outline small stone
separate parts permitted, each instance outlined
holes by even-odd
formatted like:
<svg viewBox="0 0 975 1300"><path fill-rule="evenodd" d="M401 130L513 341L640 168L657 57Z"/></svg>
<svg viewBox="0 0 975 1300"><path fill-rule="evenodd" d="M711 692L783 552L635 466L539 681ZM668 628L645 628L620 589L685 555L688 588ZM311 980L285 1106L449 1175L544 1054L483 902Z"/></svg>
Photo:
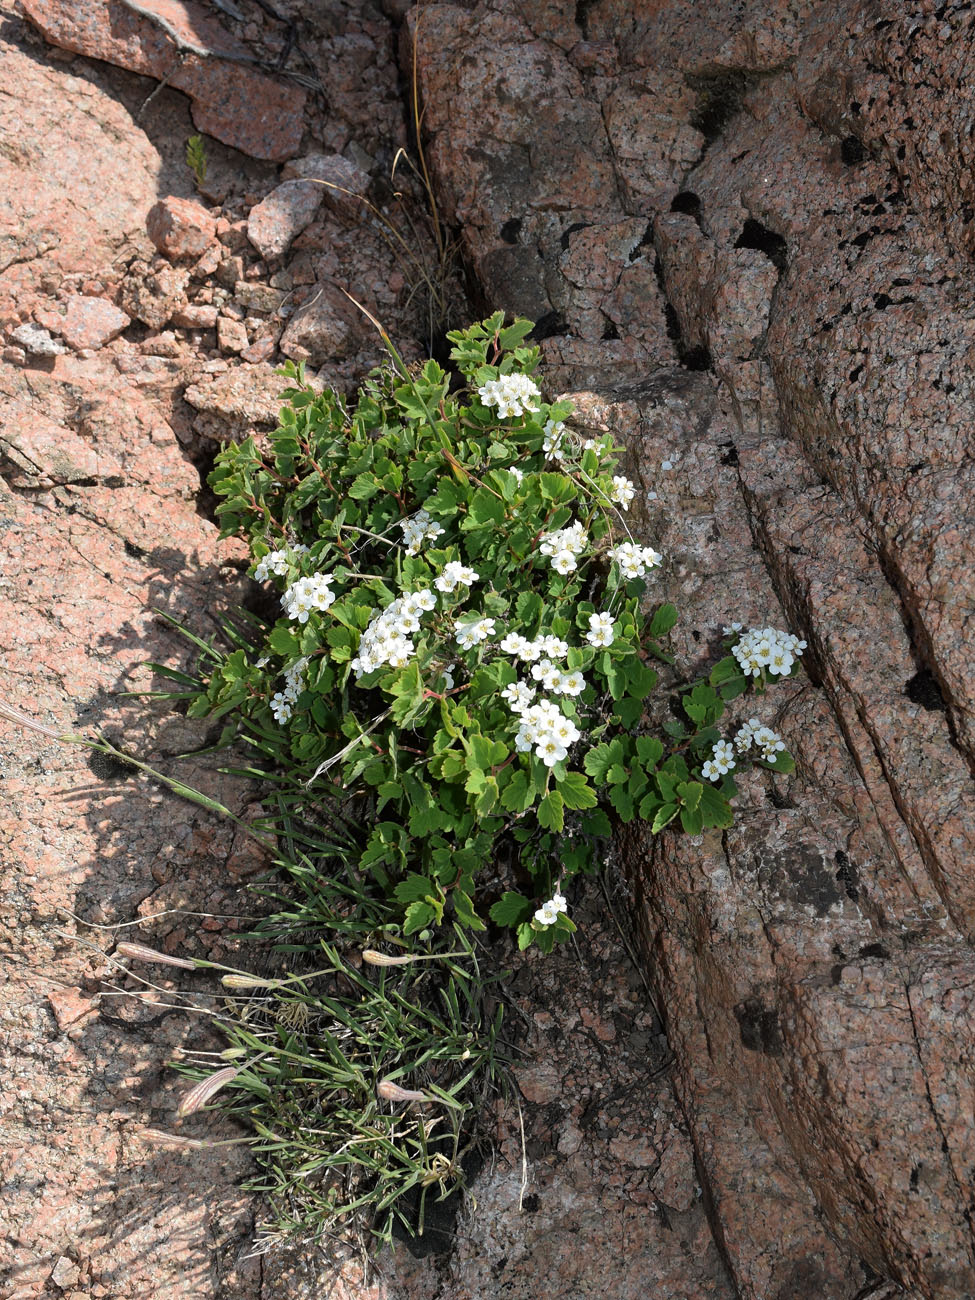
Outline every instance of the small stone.
<svg viewBox="0 0 975 1300"><path fill-rule="evenodd" d="M323 203L332 211L349 220L356 220L361 217L363 208L362 198L368 190L370 179L368 172L354 162L337 154L328 155L313 154L287 162L282 170L282 178L316 182L315 187Z"/></svg>
<svg viewBox="0 0 975 1300"><path fill-rule="evenodd" d="M245 265L242 257L238 255L232 255L221 262L216 272L216 278L219 283L228 289L233 290L238 282L244 278Z"/></svg>
<svg viewBox="0 0 975 1300"><path fill-rule="evenodd" d="M287 296L285 292L260 283L253 283L246 280L237 281L234 295L238 303L246 309L270 312L277 311Z"/></svg>
<svg viewBox="0 0 975 1300"><path fill-rule="evenodd" d="M27 356L25 349L17 346L8 346L1 351L0 356L5 363L15 366L22 367L26 364Z"/></svg>
<svg viewBox="0 0 975 1300"><path fill-rule="evenodd" d="M83 996L79 988L54 988L48 992L47 996L55 1016L59 1030L64 1031L95 1010L97 1005L90 999ZM76 1267L67 1259L72 1268ZM58 1285L67 1285L60 1281Z"/></svg>
<svg viewBox="0 0 975 1300"><path fill-rule="evenodd" d="M267 360L273 352L276 344L275 335L271 334L258 339L240 354L241 359L250 363L255 363Z"/></svg>
<svg viewBox="0 0 975 1300"><path fill-rule="evenodd" d="M218 318L218 310L216 306L201 304L190 304L173 314L171 323L179 328L200 329L212 329L216 327Z"/></svg>
<svg viewBox="0 0 975 1300"><path fill-rule="evenodd" d="M238 353L247 348L249 342L246 330L242 322L230 318L226 316L220 316L217 321L217 339L220 350L224 352Z"/></svg>
<svg viewBox="0 0 975 1300"><path fill-rule="evenodd" d="M183 355L183 346L172 331L168 330L151 335L142 341L138 346L139 352L144 355L167 358L173 358Z"/></svg>
<svg viewBox="0 0 975 1300"><path fill-rule="evenodd" d="M205 280L214 274L220 263L222 252L222 246L216 241L203 255L192 269L192 278L199 280Z"/></svg>
<svg viewBox="0 0 975 1300"><path fill-rule="evenodd" d="M303 360L318 364L342 358L349 352L354 334L352 310L344 298L331 285L320 285L309 301L296 312L282 335L279 345L284 355L296 361Z"/></svg>
<svg viewBox="0 0 975 1300"><path fill-rule="evenodd" d="M117 336L131 323L131 319L126 313L104 298L73 295L67 300L67 311L61 325L62 336L67 344L76 351L86 349L97 350Z"/></svg>
<svg viewBox="0 0 975 1300"><path fill-rule="evenodd" d="M186 302L185 290L189 277L189 271L163 264L153 272L141 271L133 265L122 290L121 303L129 315L141 321L152 329L159 329L168 323L175 311L179 310Z"/></svg>
<svg viewBox="0 0 975 1300"><path fill-rule="evenodd" d="M311 223L322 202L324 187L317 183L292 179L277 187L266 198L251 209L247 223L247 236L253 246L265 257L281 256L295 237Z"/></svg>
<svg viewBox="0 0 975 1300"><path fill-rule="evenodd" d="M33 356L57 356L67 352L65 345L52 337L49 331L33 324L27 323L19 326L11 332L10 338L13 343L21 346L29 354Z"/></svg>
<svg viewBox="0 0 975 1300"><path fill-rule="evenodd" d="M169 196L156 203L149 211L146 222L147 233L158 251L172 260L197 260L212 250L216 243L216 220L205 208L192 200Z"/></svg>
<svg viewBox="0 0 975 1300"><path fill-rule="evenodd" d="M50 1275L50 1280L63 1289L74 1286L80 1279L80 1271L77 1265L67 1256L61 1256L57 1261Z"/></svg>

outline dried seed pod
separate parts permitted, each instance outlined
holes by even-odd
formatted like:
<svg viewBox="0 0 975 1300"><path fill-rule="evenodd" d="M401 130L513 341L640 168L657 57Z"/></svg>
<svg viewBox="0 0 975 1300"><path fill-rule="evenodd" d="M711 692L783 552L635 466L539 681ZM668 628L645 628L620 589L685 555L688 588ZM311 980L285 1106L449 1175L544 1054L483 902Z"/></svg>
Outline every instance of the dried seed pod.
<svg viewBox="0 0 975 1300"><path fill-rule="evenodd" d="M139 943L122 942L117 944L114 955L142 961L150 963L163 964L186 969L197 969L197 963L191 959L175 957Z"/></svg>
<svg viewBox="0 0 975 1300"><path fill-rule="evenodd" d="M419 1091L404 1089L389 1079L384 1079L379 1082L376 1090L379 1097L386 1100L411 1102L428 1100L427 1094Z"/></svg>
<svg viewBox="0 0 975 1300"><path fill-rule="evenodd" d="M196 1084L186 1093L177 1109L177 1116L183 1118L198 1111L226 1084L235 1078L239 1071L239 1067L227 1066L218 1071L214 1074Z"/></svg>

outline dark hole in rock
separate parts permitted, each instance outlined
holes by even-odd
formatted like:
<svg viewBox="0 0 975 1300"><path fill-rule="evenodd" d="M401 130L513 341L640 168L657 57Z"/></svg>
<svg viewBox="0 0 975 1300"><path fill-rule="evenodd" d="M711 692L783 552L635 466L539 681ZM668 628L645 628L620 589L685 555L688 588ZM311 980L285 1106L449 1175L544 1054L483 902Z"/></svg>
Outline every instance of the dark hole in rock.
<svg viewBox="0 0 975 1300"><path fill-rule="evenodd" d="M865 367L861 364L852 369L849 373L848 378L850 382L856 382Z"/></svg>
<svg viewBox="0 0 975 1300"><path fill-rule="evenodd" d="M522 219L518 218L513 218L504 222L500 229L499 236L507 244L517 244L522 224Z"/></svg>
<svg viewBox="0 0 975 1300"><path fill-rule="evenodd" d="M842 162L849 166L856 166L863 162L866 156L866 151L864 145L857 136L850 134L841 141L840 151Z"/></svg>
<svg viewBox="0 0 975 1300"><path fill-rule="evenodd" d="M124 761L113 756L96 751L89 751L86 761L90 771L100 780L115 781L127 779L134 774L134 770Z"/></svg>
<svg viewBox="0 0 975 1300"><path fill-rule="evenodd" d="M697 92L697 102L690 118L691 125L701 132L707 142L711 143L719 137L728 121L740 111L745 95L756 79L735 68L708 75L691 75L687 77L688 84Z"/></svg>
<svg viewBox="0 0 975 1300"><path fill-rule="evenodd" d="M881 943L873 943L862 946L859 950L859 956L864 957L872 957L880 959L888 959L890 955L887 949Z"/></svg>
<svg viewBox="0 0 975 1300"><path fill-rule="evenodd" d="M538 1194L532 1193L523 1198L522 1207L524 1211L532 1214L538 1211L540 1202Z"/></svg>
<svg viewBox="0 0 975 1300"><path fill-rule="evenodd" d="M930 670L922 668L905 684L904 693L909 700L928 711L946 711L946 704L940 686Z"/></svg>
<svg viewBox="0 0 975 1300"><path fill-rule="evenodd" d="M884 310L892 304L892 300L886 293L881 293L874 296L874 305L880 310Z"/></svg>
<svg viewBox="0 0 975 1300"><path fill-rule="evenodd" d="M577 0L575 7L574 19L576 24L580 29L584 38L588 38L589 33L588 29L589 15L590 11L599 3L599 0Z"/></svg>
<svg viewBox="0 0 975 1300"><path fill-rule="evenodd" d="M740 1038L743 1046L748 1050L760 1052L767 1055L778 1056L782 1054L783 1044L778 1011L773 1007L766 1007L757 997L751 997L736 1005L733 1010L739 1025Z"/></svg>
<svg viewBox="0 0 975 1300"><path fill-rule="evenodd" d="M729 442L721 445L724 449L720 459L722 465L729 466L737 466L739 463L739 457L737 449L733 442Z"/></svg>
<svg viewBox="0 0 975 1300"><path fill-rule="evenodd" d="M838 867L835 878L843 885L846 895L854 902L858 900L859 894L859 874L856 865L843 850L837 850L834 855L834 860Z"/></svg>
<svg viewBox="0 0 975 1300"><path fill-rule="evenodd" d="M562 234L560 238L561 249L566 250L569 248L572 234L580 230L586 229L591 223L581 221L570 224Z"/></svg>
<svg viewBox="0 0 975 1300"><path fill-rule="evenodd" d="M533 342L539 342L545 339L565 334L568 329L567 322L555 311L544 314L536 323L528 338Z"/></svg>
<svg viewBox="0 0 975 1300"><path fill-rule="evenodd" d="M698 195L692 191L686 190L678 193L671 202L670 208L671 212L686 214L699 220L701 209L701 201Z"/></svg>
<svg viewBox="0 0 975 1300"><path fill-rule="evenodd" d="M403 1243L414 1258L449 1254L454 1250L456 1218L464 1200L460 1186L442 1201L439 1187L435 1182L422 1198L423 1189L417 1186L402 1196L397 1203L407 1223L395 1218L392 1230L393 1237ZM476 1151L470 1151L460 1162L468 1186L483 1166L485 1158ZM449 1160L452 1143L444 1137L439 1144L428 1142L428 1150L432 1156L438 1148ZM423 1199L423 1234L418 1233L421 1199Z"/></svg>
<svg viewBox="0 0 975 1300"><path fill-rule="evenodd" d="M748 218L735 245L736 248L753 249L764 253L780 271L785 270L788 264L787 255L787 245L784 238L753 218Z"/></svg>
<svg viewBox="0 0 975 1300"><path fill-rule="evenodd" d="M602 340L617 340L621 337L615 323L609 320L605 326L601 335Z"/></svg>

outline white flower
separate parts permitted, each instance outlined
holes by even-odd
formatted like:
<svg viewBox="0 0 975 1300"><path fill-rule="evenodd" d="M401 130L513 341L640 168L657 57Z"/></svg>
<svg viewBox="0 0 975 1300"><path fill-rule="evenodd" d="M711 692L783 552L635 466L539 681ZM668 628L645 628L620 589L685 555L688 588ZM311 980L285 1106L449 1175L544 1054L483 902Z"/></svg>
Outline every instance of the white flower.
<svg viewBox="0 0 975 1300"><path fill-rule="evenodd" d="M635 489L633 483L627 478L623 476L613 476L613 487L610 495L612 501L620 505L622 509L627 510L635 495Z"/></svg>
<svg viewBox="0 0 975 1300"><path fill-rule="evenodd" d="M708 760L702 766L702 775L705 779L716 783L722 775L717 766L712 761Z"/></svg>
<svg viewBox="0 0 975 1300"><path fill-rule="evenodd" d="M642 547L632 542L624 542L609 550L609 556L618 563L622 576L629 578L643 577L650 568L658 567L662 561L662 555L651 547Z"/></svg>
<svg viewBox="0 0 975 1300"><path fill-rule="evenodd" d="M734 769L736 765L733 748L729 741L720 740L713 745L712 758L702 765L702 775L708 780L715 782L723 775Z"/></svg>
<svg viewBox="0 0 975 1300"><path fill-rule="evenodd" d="M534 680L542 684L544 689L555 690L561 678L561 670L547 658L534 665L531 670L531 675Z"/></svg>
<svg viewBox="0 0 975 1300"><path fill-rule="evenodd" d="M513 476L514 476L517 482L521 483L524 478L524 474L522 470L513 466L508 467L508 472Z"/></svg>
<svg viewBox="0 0 975 1300"><path fill-rule="evenodd" d="M569 647L565 641L553 635L549 634L541 638L541 644L542 652L551 659L558 659L563 658L567 655Z"/></svg>
<svg viewBox="0 0 975 1300"><path fill-rule="evenodd" d="M457 561L450 561L445 566L442 573L435 579L434 586L443 593L453 593L459 585L469 586L479 579L478 573Z"/></svg>
<svg viewBox="0 0 975 1300"><path fill-rule="evenodd" d="M469 649L487 640L495 631L495 619L488 617L483 617L472 622L455 620L454 626L458 642L462 649Z"/></svg>
<svg viewBox="0 0 975 1300"><path fill-rule="evenodd" d="M551 566L555 571L564 576L573 571L577 568L577 562L574 554L566 548L558 551L551 561Z"/></svg>
<svg viewBox="0 0 975 1300"><path fill-rule="evenodd" d="M539 541L539 550L541 554L550 557L553 569L564 575L577 568L577 556L582 553L588 544L588 538L582 524L576 520L572 525L557 531L542 535Z"/></svg>
<svg viewBox="0 0 975 1300"><path fill-rule="evenodd" d="M732 651L745 676L760 676L765 668L771 676L788 675L795 661L806 647L806 642L800 640L791 634L771 628L758 629L753 627L740 636ZM738 630L733 624L731 630Z"/></svg>
<svg viewBox="0 0 975 1300"><path fill-rule="evenodd" d="M559 915L567 912L567 901L561 893L556 891L551 899L542 905L534 914L534 918L539 924L547 927L555 923Z"/></svg>
<svg viewBox="0 0 975 1300"><path fill-rule="evenodd" d="M289 721L292 715L292 707L291 703L282 692L278 692L272 698L270 705L271 711L276 721L282 725Z"/></svg>
<svg viewBox="0 0 975 1300"><path fill-rule="evenodd" d="M286 548L270 552L260 559L256 567L254 575L255 580L261 582L266 581L272 574L276 576L286 576L291 563L300 556L308 553L309 547L297 544Z"/></svg>
<svg viewBox="0 0 975 1300"><path fill-rule="evenodd" d="M553 701L544 699L523 709L515 746L519 752L527 752L533 748L536 756L548 767L565 758L571 745L580 738L580 731L573 721L562 714L559 708Z"/></svg>
<svg viewBox="0 0 975 1300"><path fill-rule="evenodd" d="M583 676L580 672L574 670L560 675L559 684L553 688L557 693L576 697L585 689L587 684Z"/></svg>
<svg viewBox="0 0 975 1300"><path fill-rule="evenodd" d="M754 740L756 732L760 729L761 725L758 718L752 718L740 727L734 738L735 747L739 753L744 753L750 748Z"/></svg>
<svg viewBox="0 0 975 1300"><path fill-rule="evenodd" d="M535 751L537 757L548 767L552 767L567 756L567 748L561 744L554 735L547 735L537 743Z"/></svg>
<svg viewBox="0 0 975 1300"><path fill-rule="evenodd" d="M530 642L522 635L515 633L508 633L499 644L500 651L518 658L527 659L538 656L532 654L534 643Z"/></svg>
<svg viewBox="0 0 975 1300"><path fill-rule="evenodd" d="M440 672L443 679L445 690L451 690L455 685L455 681L452 670L456 667L456 664L450 663Z"/></svg>
<svg viewBox="0 0 975 1300"><path fill-rule="evenodd" d="M501 696L509 705L511 711L517 715L522 714L530 705L535 695L535 689L522 682L516 682L508 685L501 691Z"/></svg>
<svg viewBox="0 0 975 1300"><path fill-rule="evenodd" d="M737 634L741 632L743 628L743 624L739 622L732 622L731 624L723 627L723 634L726 636Z"/></svg>
<svg viewBox="0 0 975 1300"><path fill-rule="evenodd" d="M302 657L284 671L285 687L281 697L290 704L295 703L303 688L300 680L308 661L307 657Z"/></svg>
<svg viewBox="0 0 975 1300"><path fill-rule="evenodd" d="M433 522L429 512L422 508L412 516L399 522L399 526L402 530L404 535L403 539L407 546L407 554L412 555L418 554L425 540L432 540L444 533L444 529L438 524Z"/></svg>
<svg viewBox="0 0 975 1300"><path fill-rule="evenodd" d="M415 652L415 646L409 634L420 629L420 615L435 608L436 599L427 588L416 592L405 593L395 599L384 609L374 614L360 639L358 653L351 661L350 666L357 679L379 667L386 666L397 668L406 667Z"/></svg>
<svg viewBox="0 0 975 1300"><path fill-rule="evenodd" d="M564 422L559 422L549 419L544 426L543 452L547 459L560 460L564 459L564 452L562 448L562 440L565 430Z"/></svg>
<svg viewBox="0 0 975 1300"><path fill-rule="evenodd" d="M591 450L595 451L599 448L599 444L596 439L588 438L582 442L582 449L585 451Z"/></svg>
<svg viewBox="0 0 975 1300"><path fill-rule="evenodd" d="M478 389L478 395L483 405L497 407L498 416L503 419L519 417L537 409L541 394L539 388L526 374L507 374L488 381Z"/></svg>
<svg viewBox="0 0 975 1300"><path fill-rule="evenodd" d="M337 597L331 588L332 576L327 574L315 574L310 576L300 578L293 584L287 588L281 600L282 606L288 617L303 624L307 622L311 611L326 611Z"/></svg>
<svg viewBox="0 0 975 1300"><path fill-rule="evenodd" d="M614 637L613 616L609 613L595 613L589 616L590 631L586 635L586 640L595 647L607 647L613 645Z"/></svg>

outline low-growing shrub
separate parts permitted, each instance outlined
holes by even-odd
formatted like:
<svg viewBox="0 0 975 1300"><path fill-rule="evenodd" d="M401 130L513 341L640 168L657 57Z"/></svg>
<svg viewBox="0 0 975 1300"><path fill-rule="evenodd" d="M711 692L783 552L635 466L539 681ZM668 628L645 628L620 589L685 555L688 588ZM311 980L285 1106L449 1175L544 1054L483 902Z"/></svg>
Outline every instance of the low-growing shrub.
<svg viewBox="0 0 975 1300"><path fill-rule="evenodd" d="M434 361L407 370L396 354L364 384L354 406L305 385L302 369L289 364L280 425L263 445L253 438L225 447L211 476L222 533L245 536L254 555L253 576L279 592L280 615L227 654L217 654L204 692L189 705L193 715L229 716L255 750L289 774L345 833L332 867L371 879L401 906L406 936L448 923L481 932L489 919L515 929L519 946L549 949L573 931L563 890L572 876L598 867L613 818L646 820L655 833L673 824L690 834L731 825L735 770L752 762L783 773L793 766L779 736L750 718L729 741L717 728L728 703L753 686L797 673L804 643L776 629L725 628L727 653L705 678L679 687L681 711L655 730L645 722L646 700L659 681L653 662L673 662L662 642L678 615L667 601L645 613L645 599L664 557L630 534L626 521L635 486L617 472L621 450L609 435L592 438L573 431L571 402L545 402L534 378L539 350L524 345L532 324L520 320L506 327L501 313L452 335L453 378ZM499 863L512 869L500 884Z"/></svg>

